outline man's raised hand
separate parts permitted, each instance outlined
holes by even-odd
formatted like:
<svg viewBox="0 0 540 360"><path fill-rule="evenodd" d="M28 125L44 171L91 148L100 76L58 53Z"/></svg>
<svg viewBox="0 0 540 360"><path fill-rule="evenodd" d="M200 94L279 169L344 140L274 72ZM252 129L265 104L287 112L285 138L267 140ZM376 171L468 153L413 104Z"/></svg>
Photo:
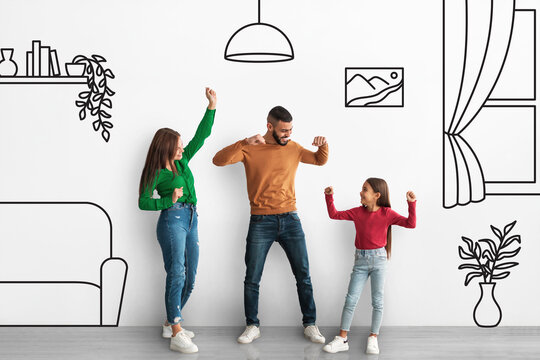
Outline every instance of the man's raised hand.
<svg viewBox="0 0 540 360"><path fill-rule="evenodd" d="M259 134L257 134L246 139L249 145L254 145L265 144L266 142L264 138Z"/></svg>
<svg viewBox="0 0 540 360"><path fill-rule="evenodd" d="M325 145L327 142L325 137L321 136L316 136L313 141L312 145L315 146L319 147Z"/></svg>

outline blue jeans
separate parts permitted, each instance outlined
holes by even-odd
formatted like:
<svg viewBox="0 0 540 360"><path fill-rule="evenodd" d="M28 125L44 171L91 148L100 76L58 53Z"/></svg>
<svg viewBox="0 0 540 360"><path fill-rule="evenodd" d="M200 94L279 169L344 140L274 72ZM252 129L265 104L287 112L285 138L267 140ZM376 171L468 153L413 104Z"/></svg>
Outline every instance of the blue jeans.
<svg viewBox="0 0 540 360"><path fill-rule="evenodd" d="M355 261L349 284L348 291L342 313L341 324L341 330L349 331L352 321L355 309L367 279L371 277L372 320L371 323L371 333L378 334L381 325L383 312L384 284L386 271L387 257L386 248L382 248L370 250L355 250Z"/></svg>
<svg viewBox="0 0 540 360"><path fill-rule="evenodd" d="M199 255L198 224L198 217L195 205L187 203L176 203L171 207L161 211L157 226L157 238L162 250L165 270L167 274L166 278L165 301L167 317L167 321L171 324L175 325L183 320L181 310L185 305L194 287Z"/></svg>
<svg viewBox="0 0 540 360"><path fill-rule="evenodd" d="M304 326L316 324L316 312L310 275L305 237L300 220L296 212L290 212L274 215L251 215L247 238L245 258L246 268L246 274L244 284L244 306L247 325L260 325L258 317L259 286L268 252L273 243L277 241L284 250L288 258L293 273L296 279L297 291L303 318Z"/></svg>

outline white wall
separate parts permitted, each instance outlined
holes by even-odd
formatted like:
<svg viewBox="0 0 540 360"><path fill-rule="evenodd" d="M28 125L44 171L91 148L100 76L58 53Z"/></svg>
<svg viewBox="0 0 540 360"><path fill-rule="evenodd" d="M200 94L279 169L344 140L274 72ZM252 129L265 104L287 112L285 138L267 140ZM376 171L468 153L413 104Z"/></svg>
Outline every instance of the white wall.
<svg viewBox="0 0 540 360"><path fill-rule="evenodd" d="M405 192L411 188L418 196L418 221L416 230L394 229L393 257L388 269L384 325L474 325L471 314L480 292L476 283L463 287L465 273L456 269L461 262L456 252L463 234L475 239L490 236L489 224L501 227L517 219L515 230L524 240L513 274L496 286L497 298L503 310L502 325L540 325L538 264L540 226L537 217L539 197L492 197L481 203L447 210L442 208L442 5L440 1L309 1L263 1L263 20L280 27L292 41L296 58L291 62L272 64L246 64L224 61L224 46L236 28L256 20L256 0L206 1L28 1L0 0L0 47L14 47L19 70L34 38L57 48L62 63L79 54L104 56L117 78L111 81L113 109L111 142L105 143L91 127L91 120L79 121L74 101L82 85L0 85L0 200L5 201L92 201L104 207L113 219L114 255L124 257L130 266L120 325L155 325L164 320L163 294L165 274L155 232L158 213L139 211L137 203L139 177L151 138L158 127L175 127L186 141L192 137L206 105L204 86L212 86L218 93L218 107L213 133L190 165L195 176L198 199L201 253L196 288L184 312L187 325L243 325L244 244L250 215L242 164L218 169L210 160L218 150L240 139L264 131L266 113L277 103L289 109L295 119L293 139L309 149L314 135L327 136L331 158L324 167L299 166L296 183L297 204L306 235L319 325L338 325L352 262L354 231L352 223L328 220L323 195L324 186L334 185L338 210L358 206L361 183L369 176L385 177L390 186L393 209L406 214ZM405 67L405 108L344 108L344 67L381 66ZM270 251L261 285L260 316L263 325L296 325L302 322L294 280L282 249L276 244ZM353 325L368 325L370 316L369 292L364 290Z"/></svg>

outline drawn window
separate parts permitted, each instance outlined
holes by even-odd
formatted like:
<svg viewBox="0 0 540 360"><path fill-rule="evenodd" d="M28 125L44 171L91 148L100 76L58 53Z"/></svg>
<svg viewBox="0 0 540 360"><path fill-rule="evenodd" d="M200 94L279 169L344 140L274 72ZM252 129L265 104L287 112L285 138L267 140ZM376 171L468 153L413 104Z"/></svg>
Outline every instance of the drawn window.
<svg viewBox="0 0 540 360"><path fill-rule="evenodd" d="M537 93L536 48L537 36L536 15L537 9L517 9L515 0L485 1L444 1L444 17L443 40L444 44L443 81L444 95L443 118L443 207L448 208L483 201L487 195L540 195L540 184L537 180L538 161L536 140L538 136L536 122Z"/></svg>
<svg viewBox="0 0 540 360"><path fill-rule="evenodd" d="M537 181L538 158L537 153L536 98L536 9L515 9L512 35L507 56L501 73L493 90L478 116L478 125L487 118L486 129L490 128L488 138L478 143L477 154L484 152L482 156L486 187L486 195L500 195L540 193L540 187L536 185Z"/></svg>

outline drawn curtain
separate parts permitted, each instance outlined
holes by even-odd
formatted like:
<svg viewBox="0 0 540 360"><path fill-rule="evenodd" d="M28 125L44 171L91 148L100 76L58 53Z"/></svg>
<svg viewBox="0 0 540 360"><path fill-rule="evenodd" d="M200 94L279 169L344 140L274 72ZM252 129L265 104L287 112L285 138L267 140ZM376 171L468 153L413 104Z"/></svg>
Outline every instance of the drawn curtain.
<svg viewBox="0 0 540 360"><path fill-rule="evenodd" d="M515 0L445 0L444 5L444 127L444 180L443 206L447 208L482 201L485 197L485 188L484 177L480 162L473 149L461 134L476 117L495 86L504 65L511 38L514 18Z"/></svg>

